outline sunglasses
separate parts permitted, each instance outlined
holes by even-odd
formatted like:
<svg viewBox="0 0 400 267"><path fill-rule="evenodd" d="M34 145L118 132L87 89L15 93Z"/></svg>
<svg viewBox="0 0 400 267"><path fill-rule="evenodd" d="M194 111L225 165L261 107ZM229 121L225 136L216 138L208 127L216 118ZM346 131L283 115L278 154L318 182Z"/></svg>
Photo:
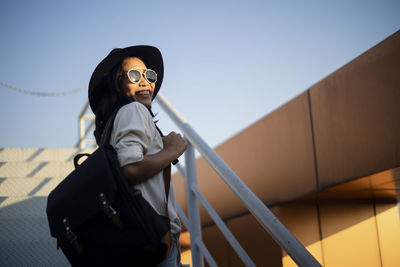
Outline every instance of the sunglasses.
<svg viewBox="0 0 400 267"><path fill-rule="evenodd" d="M144 70L143 76L144 76L146 80L150 83L155 83L157 80L157 74L154 70L148 69L130 69L127 73L128 79L133 83L135 83L139 82L142 76L142 73L138 70Z"/></svg>

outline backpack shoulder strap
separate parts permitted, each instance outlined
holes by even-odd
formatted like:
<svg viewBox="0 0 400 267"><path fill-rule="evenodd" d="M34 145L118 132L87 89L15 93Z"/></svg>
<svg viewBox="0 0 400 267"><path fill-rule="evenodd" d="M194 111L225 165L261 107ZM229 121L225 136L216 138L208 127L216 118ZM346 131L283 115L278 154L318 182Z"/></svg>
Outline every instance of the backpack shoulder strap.
<svg viewBox="0 0 400 267"><path fill-rule="evenodd" d="M110 144L110 139L116 115L117 115L119 108L118 108L114 110L110 116L107 122L101 137L99 147L103 145Z"/></svg>

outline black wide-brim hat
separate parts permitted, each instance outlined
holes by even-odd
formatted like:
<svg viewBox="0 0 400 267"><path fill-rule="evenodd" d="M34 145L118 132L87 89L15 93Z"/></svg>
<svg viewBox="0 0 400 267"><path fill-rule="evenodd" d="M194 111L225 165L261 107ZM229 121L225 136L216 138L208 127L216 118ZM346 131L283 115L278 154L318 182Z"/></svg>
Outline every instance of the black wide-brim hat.
<svg viewBox="0 0 400 267"><path fill-rule="evenodd" d="M158 48L152 46L142 45L134 46L123 48L115 48L98 64L93 73L90 79L88 93L89 103L92 110L95 113L99 101L102 97L107 96L106 92L109 90L107 80L107 76L111 74L111 71L116 65L121 63L124 58L129 57L138 57L143 61L148 69L154 70L157 74L157 80L153 94L153 99L155 98L161 86L163 79L164 69L162 55Z"/></svg>

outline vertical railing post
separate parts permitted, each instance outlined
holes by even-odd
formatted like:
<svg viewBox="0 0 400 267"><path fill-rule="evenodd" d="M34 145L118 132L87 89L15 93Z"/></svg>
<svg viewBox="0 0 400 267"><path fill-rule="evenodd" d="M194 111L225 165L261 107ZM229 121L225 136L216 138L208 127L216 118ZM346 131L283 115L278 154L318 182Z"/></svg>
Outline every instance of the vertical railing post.
<svg viewBox="0 0 400 267"><path fill-rule="evenodd" d="M188 208L190 227L191 250L192 256L192 263L194 267L203 267L203 258L200 250L196 243L197 243L197 240L201 240L201 226L200 221L199 202L196 196L192 190L191 191L192 186L197 187L197 183L196 162L195 157L194 148L188 141L188 147L185 153L185 161L187 180L187 196Z"/></svg>
<svg viewBox="0 0 400 267"><path fill-rule="evenodd" d="M85 134L85 121L83 117L84 116L80 116L79 121L79 147L80 149L84 149L85 147L85 140L84 142Z"/></svg>

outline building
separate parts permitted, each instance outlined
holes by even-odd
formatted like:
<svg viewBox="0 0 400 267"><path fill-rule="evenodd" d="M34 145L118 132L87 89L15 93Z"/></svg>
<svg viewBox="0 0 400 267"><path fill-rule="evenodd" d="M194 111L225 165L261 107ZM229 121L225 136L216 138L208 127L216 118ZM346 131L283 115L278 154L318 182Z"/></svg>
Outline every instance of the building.
<svg viewBox="0 0 400 267"><path fill-rule="evenodd" d="M214 149L250 188L277 216L323 266L400 266L400 225L399 221L400 173L400 30L319 82L284 105ZM204 160L200 157L197 161L198 186L258 266L297 266L264 230L244 206ZM205 243L219 266L239 266L243 265L204 209L201 209L202 234ZM186 209L186 189L179 173L173 179L181 208Z"/></svg>

